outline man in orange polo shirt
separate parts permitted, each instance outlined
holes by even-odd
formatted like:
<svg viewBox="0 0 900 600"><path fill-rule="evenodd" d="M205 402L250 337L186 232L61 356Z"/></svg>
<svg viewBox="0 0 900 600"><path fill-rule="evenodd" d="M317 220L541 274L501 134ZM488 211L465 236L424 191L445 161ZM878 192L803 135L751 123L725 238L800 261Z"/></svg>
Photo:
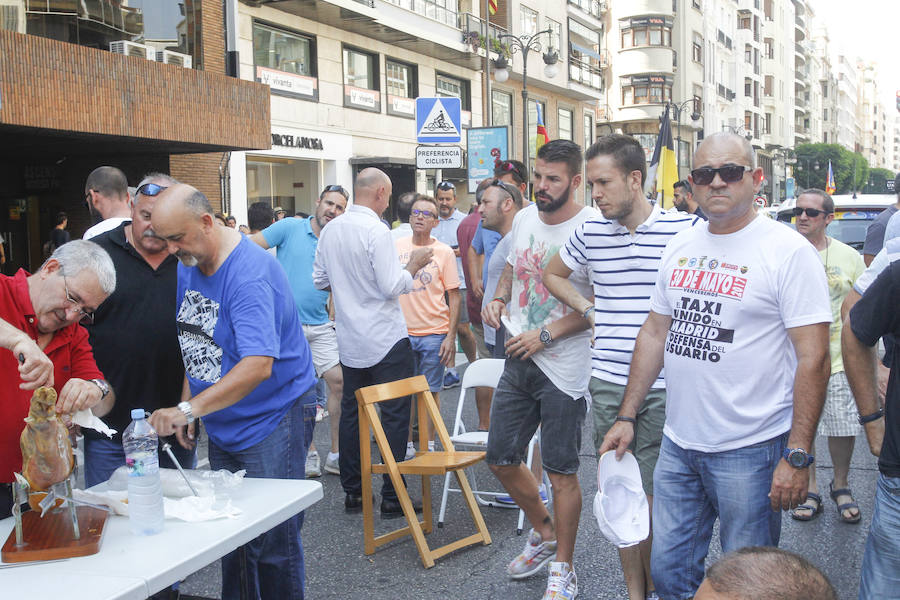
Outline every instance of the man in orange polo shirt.
<svg viewBox="0 0 900 600"><path fill-rule="evenodd" d="M41 386L53 387L58 395L56 411L64 415L89 407L98 417L106 414L114 404L115 396L96 365L86 331L78 322L91 318L94 311L115 289L116 279L114 266L106 251L92 242L75 240L58 248L33 276L21 269L12 277L0 275L0 404L0 519L9 516L12 507L11 482L23 466L19 440L29 408L33 390Z"/></svg>
<svg viewBox="0 0 900 600"><path fill-rule="evenodd" d="M433 250L432 260L414 275L412 290L398 297L406 321L415 360L415 373L425 375L437 403L443 384L444 366L453 367L455 359L455 342L460 313L460 283L454 251L450 247L431 236L431 232L438 222L439 209L436 201L428 196L419 196L412 206L410 220L413 236L397 239L395 243L401 264L408 262L410 253L417 248L428 247ZM415 451L410 440L407 449L407 458L411 458ZM433 429L429 428L429 449L433 449Z"/></svg>

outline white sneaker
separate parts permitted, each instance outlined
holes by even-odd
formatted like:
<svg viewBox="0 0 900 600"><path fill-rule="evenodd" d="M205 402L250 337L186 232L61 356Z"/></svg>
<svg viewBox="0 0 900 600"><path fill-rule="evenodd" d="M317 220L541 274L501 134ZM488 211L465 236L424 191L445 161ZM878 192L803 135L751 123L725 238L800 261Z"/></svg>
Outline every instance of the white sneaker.
<svg viewBox="0 0 900 600"><path fill-rule="evenodd" d="M544 542L541 535L532 529L528 536L526 544L522 552L508 565L507 570L510 577L515 580L526 578L538 572L548 563L556 558L557 541Z"/></svg>
<svg viewBox="0 0 900 600"><path fill-rule="evenodd" d="M339 459L339 455L332 458L330 454L326 459L324 467L324 472L336 475L340 475Z"/></svg>
<svg viewBox="0 0 900 600"><path fill-rule="evenodd" d="M305 468L306 476L308 478L316 478L321 476L320 460L317 452L310 452L307 457Z"/></svg>
<svg viewBox="0 0 900 600"><path fill-rule="evenodd" d="M573 600L578 596L577 578L573 569L566 562L550 562L548 582L543 600Z"/></svg>
<svg viewBox="0 0 900 600"><path fill-rule="evenodd" d="M404 461L405 460L409 460L415 457L416 453L416 450L413 442L408 442Z"/></svg>

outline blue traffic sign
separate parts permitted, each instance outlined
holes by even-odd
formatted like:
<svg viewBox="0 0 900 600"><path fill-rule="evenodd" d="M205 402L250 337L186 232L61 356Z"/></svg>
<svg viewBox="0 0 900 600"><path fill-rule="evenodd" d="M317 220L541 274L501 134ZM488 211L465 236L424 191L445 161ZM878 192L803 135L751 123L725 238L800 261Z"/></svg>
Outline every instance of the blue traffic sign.
<svg viewBox="0 0 900 600"><path fill-rule="evenodd" d="M459 143L461 139L461 104L459 98L447 97L418 97L416 101L416 127L418 143Z"/></svg>

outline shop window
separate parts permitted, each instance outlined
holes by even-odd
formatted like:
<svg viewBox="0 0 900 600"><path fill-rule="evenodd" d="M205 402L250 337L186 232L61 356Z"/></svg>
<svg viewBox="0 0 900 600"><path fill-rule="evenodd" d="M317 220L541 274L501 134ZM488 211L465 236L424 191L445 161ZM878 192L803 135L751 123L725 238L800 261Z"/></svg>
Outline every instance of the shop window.
<svg viewBox="0 0 900 600"><path fill-rule="evenodd" d="M507 126L512 125L512 109L513 103L512 94L494 89L492 91L492 126Z"/></svg>
<svg viewBox="0 0 900 600"><path fill-rule="evenodd" d="M583 144L585 148L589 147L594 141L594 129L593 118L591 114L585 113L584 118L583 126L584 130L583 134L584 140L584 144Z"/></svg>
<svg viewBox="0 0 900 600"><path fill-rule="evenodd" d="M372 54L348 47L343 47L344 96L344 106L376 112L380 112L380 100L378 62L378 55Z"/></svg>
<svg viewBox="0 0 900 600"><path fill-rule="evenodd" d="M573 111L567 109L559 108L558 111L558 139L573 140Z"/></svg>
<svg viewBox="0 0 900 600"><path fill-rule="evenodd" d="M415 118L415 98L418 96L416 66L390 59L385 59L385 73L387 100L387 114L409 118Z"/></svg>
<svg viewBox="0 0 900 600"><path fill-rule="evenodd" d="M310 99L317 99L318 95L316 72L316 53L315 38L271 27L254 21L253 28L253 51L256 81L269 85L273 94L294 96Z"/></svg>
<svg viewBox="0 0 900 600"><path fill-rule="evenodd" d="M286 210L288 215L293 215L298 211L313 213L318 191L321 187L318 179L319 165L317 161L248 154L246 164L247 199L248 205L257 202L267 202L271 207L280 206Z"/></svg>

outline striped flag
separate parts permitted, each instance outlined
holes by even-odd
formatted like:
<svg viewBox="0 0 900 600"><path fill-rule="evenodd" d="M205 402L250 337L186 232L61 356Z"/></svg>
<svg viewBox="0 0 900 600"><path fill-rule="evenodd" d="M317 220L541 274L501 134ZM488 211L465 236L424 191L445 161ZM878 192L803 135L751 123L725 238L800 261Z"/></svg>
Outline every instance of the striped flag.
<svg viewBox="0 0 900 600"><path fill-rule="evenodd" d="M678 181L678 177L674 147L669 114L669 107L667 105L661 120L659 133L645 181L645 193L649 195L654 189L658 192L657 201L661 208L667 209L666 198L667 193L670 201L668 206L672 205L674 184Z"/></svg>
<svg viewBox="0 0 900 600"><path fill-rule="evenodd" d="M541 147L541 146L550 141L545 128L541 106L539 102L535 102L537 116L536 121L536 141L535 154Z"/></svg>
<svg viewBox="0 0 900 600"><path fill-rule="evenodd" d="M488 6L489 14L492 16L496 14L498 8L497 4L498 0L488 0Z"/></svg>
<svg viewBox="0 0 900 600"><path fill-rule="evenodd" d="M826 193L830 194L834 194L836 192L836 188L834 178L831 161L829 160L826 182L825 189Z"/></svg>

